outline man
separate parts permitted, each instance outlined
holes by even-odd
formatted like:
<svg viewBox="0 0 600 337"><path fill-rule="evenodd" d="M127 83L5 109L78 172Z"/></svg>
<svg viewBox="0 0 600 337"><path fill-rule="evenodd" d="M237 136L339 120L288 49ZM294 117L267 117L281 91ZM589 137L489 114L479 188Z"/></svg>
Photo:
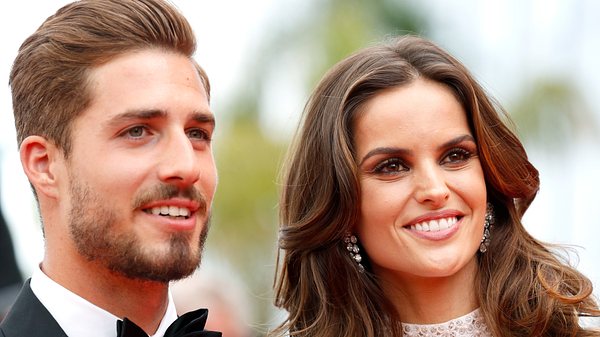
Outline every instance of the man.
<svg viewBox="0 0 600 337"><path fill-rule="evenodd" d="M161 0L83 0L63 7L23 43L15 60L10 78L16 127L22 165L37 198L44 231L45 253L41 266L25 284L10 312L0 326L2 336L115 336L118 330L121 336L183 336L189 330L202 330L206 315L205 309L184 315L169 327L177 317L168 287L169 281L187 277L198 267L209 224L210 211L217 180L211 145L215 119L209 107L209 82L205 73L192 59L196 41L188 22L176 9ZM189 336L221 336L217 333L203 331ZM192 320L192 327L181 327Z"/></svg>

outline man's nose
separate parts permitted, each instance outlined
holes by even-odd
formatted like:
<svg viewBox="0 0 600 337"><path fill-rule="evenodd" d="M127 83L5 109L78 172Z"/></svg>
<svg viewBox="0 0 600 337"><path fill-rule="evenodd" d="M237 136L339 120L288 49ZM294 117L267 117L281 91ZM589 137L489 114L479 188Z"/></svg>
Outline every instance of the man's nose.
<svg viewBox="0 0 600 337"><path fill-rule="evenodd" d="M165 145L162 149L161 160L158 174L161 181L175 185L186 186L192 185L199 179L201 168L198 153L186 133L183 131L171 133L165 140Z"/></svg>

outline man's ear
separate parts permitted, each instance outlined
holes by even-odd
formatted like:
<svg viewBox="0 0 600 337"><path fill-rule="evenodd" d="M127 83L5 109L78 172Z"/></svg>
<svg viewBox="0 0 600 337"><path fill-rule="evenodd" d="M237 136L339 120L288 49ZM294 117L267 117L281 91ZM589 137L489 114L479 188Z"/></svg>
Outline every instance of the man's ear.
<svg viewBox="0 0 600 337"><path fill-rule="evenodd" d="M38 194L43 194L51 198L57 198L58 194L57 165L57 161L64 160L62 152L58 147L44 137L38 136L29 136L22 141L20 148L20 158L25 173Z"/></svg>

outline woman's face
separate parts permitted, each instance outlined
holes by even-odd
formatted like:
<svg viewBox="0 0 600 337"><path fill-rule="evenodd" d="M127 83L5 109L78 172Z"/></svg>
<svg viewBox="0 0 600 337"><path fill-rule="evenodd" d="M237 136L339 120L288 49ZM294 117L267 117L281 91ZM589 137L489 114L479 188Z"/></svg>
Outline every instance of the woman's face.
<svg viewBox="0 0 600 337"><path fill-rule="evenodd" d="M422 79L418 79L407 85L390 89L379 94L366 103L360 115L354 123L354 140L356 149L361 190L360 219L355 230L375 273L384 280L404 282L426 278L442 278L464 273L472 273L475 269L475 257L482 237L486 204L486 188L474 138L469 128L465 111L450 89L439 83Z"/></svg>

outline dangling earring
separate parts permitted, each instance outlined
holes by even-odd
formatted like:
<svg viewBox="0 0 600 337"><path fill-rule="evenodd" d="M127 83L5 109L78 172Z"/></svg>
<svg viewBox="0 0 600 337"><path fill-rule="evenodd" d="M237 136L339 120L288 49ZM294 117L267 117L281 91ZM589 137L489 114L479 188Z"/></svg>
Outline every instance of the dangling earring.
<svg viewBox="0 0 600 337"><path fill-rule="evenodd" d="M344 239L344 242L351 258L357 263L359 272L362 273L365 271L364 267L361 263L362 259L362 257L359 252L360 252L359 246L357 244L358 240L356 236L348 233Z"/></svg>
<svg viewBox="0 0 600 337"><path fill-rule="evenodd" d="M488 202L487 205L484 223L484 231L482 239L480 245L479 250L481 253L485 253L489 247L490 241L490 232L495 222L495 218L494 209L492 204Z"/></svg>

